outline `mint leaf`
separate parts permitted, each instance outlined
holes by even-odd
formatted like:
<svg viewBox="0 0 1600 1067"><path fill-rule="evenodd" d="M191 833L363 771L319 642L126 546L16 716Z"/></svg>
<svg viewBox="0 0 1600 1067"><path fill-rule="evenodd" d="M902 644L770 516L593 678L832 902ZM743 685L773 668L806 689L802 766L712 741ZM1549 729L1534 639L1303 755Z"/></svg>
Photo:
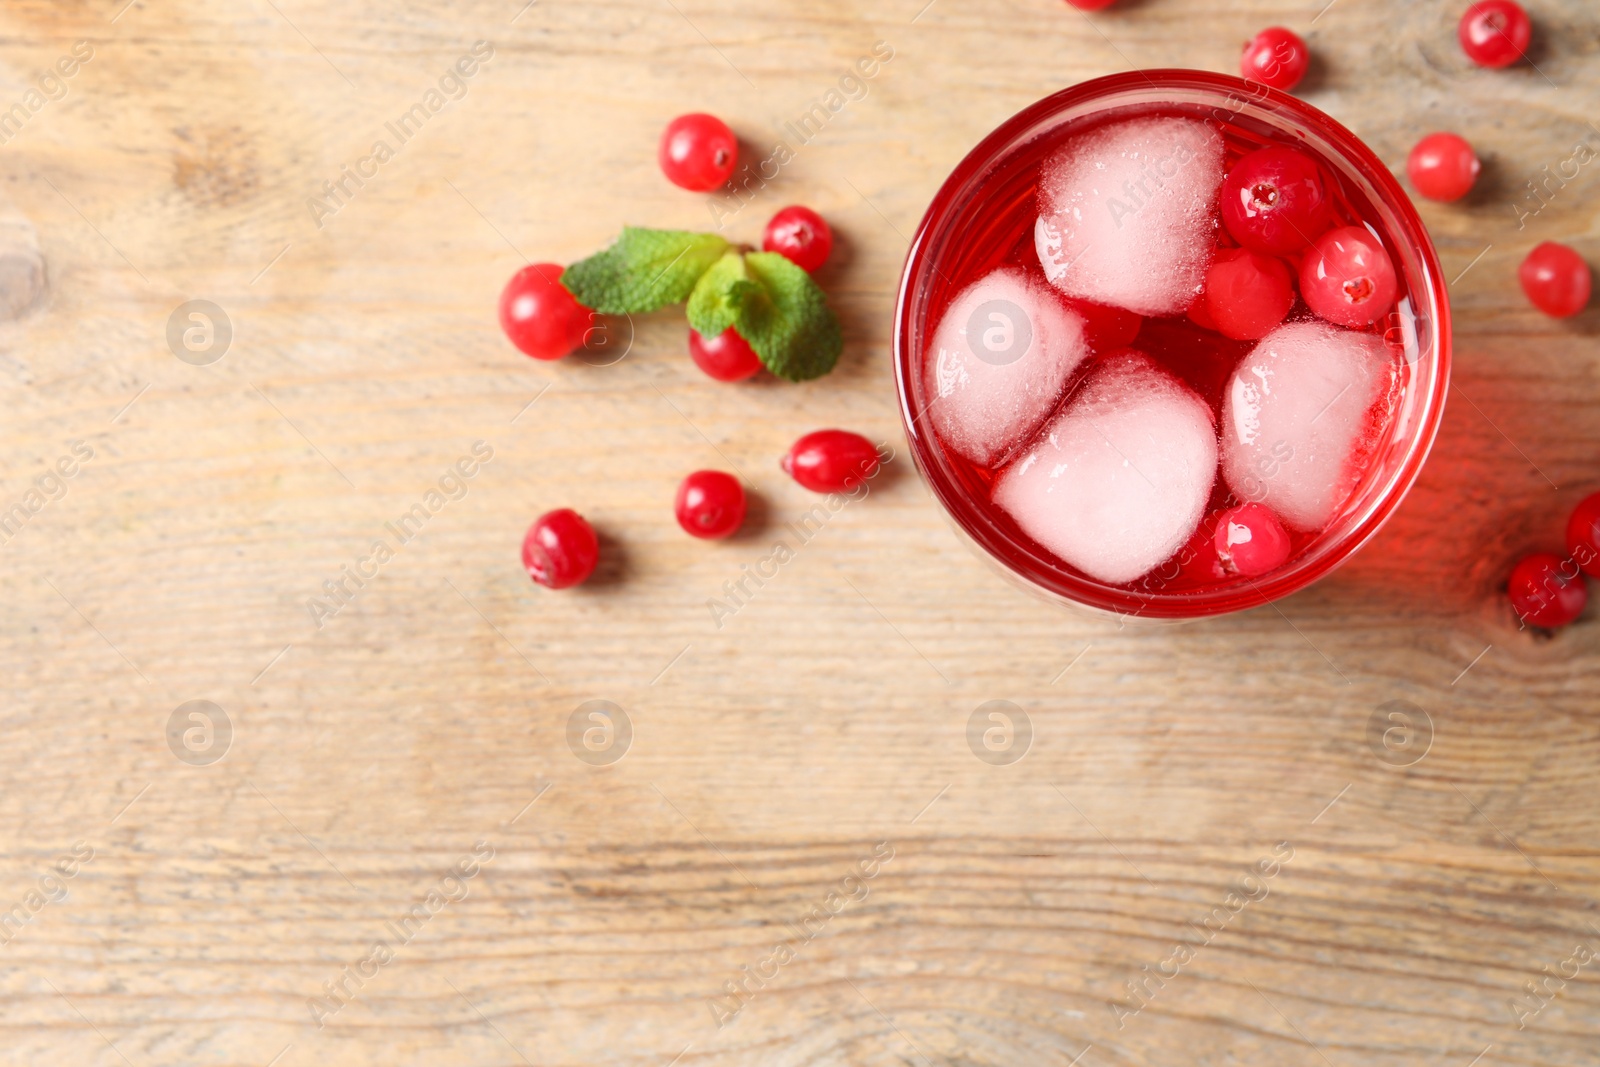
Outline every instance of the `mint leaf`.
<svg viewBox="0 0 1600 1067"><path fill-rule="evenodd" d="M689 323L702 337L715 338L737 323L741 302L760 296L760 287L750 279L742 253L729 250L700 278L688 300L686 311Z"/></svg>
<svg viewBox="0 0 1600 1067"><path fill-rule="evenodd" d="M795 382L818 378L833 369L842 349L842 336L838 320L827 304L824 293L807 272L779 253L753 252L743 256L743 268L753 285L739 288L735 303L737 313L734 325L774 375Z"/></svg>
<svg viewBox="0 0 1600 1067"><path fill-rule="evenodd" d="M560 281L585 307L604 314L642 313L687 300L698 281L729 248L727 241L717 235L626 226L616 243L604 251L568 266Z"/></svg>

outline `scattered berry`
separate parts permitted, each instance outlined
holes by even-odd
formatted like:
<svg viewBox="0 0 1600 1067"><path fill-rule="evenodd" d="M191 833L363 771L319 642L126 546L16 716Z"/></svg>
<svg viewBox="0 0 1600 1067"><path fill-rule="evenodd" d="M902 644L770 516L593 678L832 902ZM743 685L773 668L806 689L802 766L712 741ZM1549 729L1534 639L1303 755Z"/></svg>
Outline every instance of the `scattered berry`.
<svg viewBox="0 0 1600 1067"><path fill-rule="evenodd" d="M1569 317L1583 310L1589 302L1592 282L1589 266L1577 252L1567 246L1552 242L1542 242L1531 251L1519 268L1519 280L1526 295L1536 308L1550 316L1560 318Z"/></svg>
<svg viewBox="0 0 1600 1067"><path fill-rule="evenodd" d="M1570 518L1567 528L1567 545L1570 556L1583 572L1594 578L1600 579L1600 492L1587 497L1578 504Z"/></svg>
<svg viewBox="0 0 1600 1067"><path fill-rule="evenodd" d="M564 589L585 581L592 573L598 560L598 542L594 531L587 521L572 509L560 509L545 513L534 522L526 534L522 548L522 561L531 578L537 583L552 589Z"/></svg>
<svg viewBox="0 0 1600 1067"><path fill-rule="evenodd" d="M1085 318L1085 338L1091 350L1097 352L1107 352L1130 345L1139 333L1143 320L1138 314L1124 309L1078 300L1067 300L1069 305Z"/></svg>
<svg viewBox="0 0 1600 1067"><path fill-rule="evenodd" d="M559 281L565 270L560 265L546 263L527 266L513 275L502 292L499 304L499 321L508 339L523 353L540 360L556 360L581 347L592 320L592 313L582 306Z"/></svg>
<svg viewBox="0 0 1600 1067"><path fill-rule="evenodd" d="M689 348L692 359L701 370L716 381L730 382L747 379L764 369L759 357L741 335L734 328L730 327L715 338L706 339L691 327L689 331Z"/></svg>
<svg viewBox="0 0 1600 1067"><path fill-rule="evenodd" d="M658 156L661 169L668 179L681 188L699 192L711 191L725 184L734 171L738 156L738 140L725 123L713 116L701 112L679 116L668 125L661 139Z"/></svg>
<svg viewBox="0 0 1600 1067"><path fill-rule="evenodd" d="M832 250L833 236L830 227L822 217L810 209L802 206L790 206L779 211L768 223L764 233L763 250L781 254L808 272L814 272L824 264Z"/></svg>
<svg viewBox="0 0 1600 1067"><path fill-rule="evenodd" d="M1284 320L1295 300L1289 268L1277 258L1240 248L1220 251L1207 271L1203 298L1206 304L1206 317L1214 324L1213 328L1232 340L1257 340Z"/></svg>
<svg viewBox="0 0 1600 1067"><path fill-rule="evenodd" d="M876 448L866 437L836 428L812 432L798 439L781 462L782 469L804 487L816 492L832 492L847 491L876 474L881 460Z"/></svg>
<svg viewBox="0 0 1600 1067"><path fill-rule="evenodd" d="M1245 44L1241 60L1241 73L1243 77L1283 91L1290 91L1302 80L1309 66L1310 54L1305 41L1289 29L1282 27L1271 27L1262 31Z"/></svg>
<svg viewBox="0 0 1600 1067"><path fill-rule="evenodd" d="M1554 629L1568 625L1582 613L1587 601L1587 587L1579 576L1576 564L1551 553L1535 553L1521 559L1512 570L1507 587L1513 608L1524 623L1547 629Z"/></svg>
<svg viewBox="0 0 1600 1067"><path fill-rule="evenodd" d="M1225 179L1220 200L1221 215L1228 232L1245 248L1273 255L1290 254L1308 246L1332 225L1333 216L1326 180L1320 166L1306 154L1289 147L1269 146L1246 154L1236 162Z"/></svg>
<svg viewBox="0 0 1600 1067"><path fill-rule="evenodd" d="M1523 56L1531 40L1531 22L1523 8L1512 0L1482 0L1469 7L1460 20L1458 34L1462 48L1473 62L1483 67L1498 68L1508 66Z"/></svg>
<svg viewBox="0 0 1600 1067"><path fill-rule="evenodd" d="M1329 322L1348 327L1364 327L1384 316L1393 304L1398 290L1396 275L1388 255L1374 236L1362 227L1349 226L1329 230L1307 252L1300 269L1300 291L1311 311Z"/></svg>
<svg viewBox="0 0 1600 1067"><path fill-rule="evenodd" d="M1219 518L1214 536L1216 553L1227 573L1255 577L1269 573L1287 560L1290 550L1289 535L1279 519L1270 509L1258 503L1247 503L1224 512Z"/></svg>
<svg viewBox="0 0 1600 1067"><path fill-rule="evenodd" d="M688 475L678 487L675 504L675 512L678 523L690 535L704 539L720 539L735 533L743 523L746 512L746 500L744 490L737 479L723 471L703 470Z"/></svg>
<svg viewBox="0 0 1600 1067"><path fill-rule="evenodd" d="M1407 171L1412 184L1422 196L1436 201L1449 202L1459 200L1471 190L1481 171L1480 161L1467 141L1454 133L1438 132L1425 137L1412 149L1407 162Z"/></svg>

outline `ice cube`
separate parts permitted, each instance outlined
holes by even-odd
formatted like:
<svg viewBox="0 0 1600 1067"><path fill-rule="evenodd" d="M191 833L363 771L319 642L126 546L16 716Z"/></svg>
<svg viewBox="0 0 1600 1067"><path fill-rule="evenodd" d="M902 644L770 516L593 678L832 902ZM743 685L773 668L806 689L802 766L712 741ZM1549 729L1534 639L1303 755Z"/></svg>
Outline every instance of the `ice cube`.
<svg viewBox="0 0 1600 1067"><path fill-rule="evenodd" d="M1290 527L1307 532L1323 529L1356 486L1379 429L1373 408L1387 399L1394 380L1393 362L1378 336L1347 330L1311 320L1279 327L1267 335L1240 363L1227 386L1222 427L1222 462L1225 481L1239 499L1267 504Z"/></svg>
<svg viewBox="0 0 1600 1067"><path fill-rule="evenodd" d="M994 500L1027 534L1063 560L1092 577L1111 584L1129 583L1171 557L1194 533L1206 509L1217 471L1218 443L1211 410L1204 400L1137 351L1124 349L1093 370L1066 407L1003 473L995 485Z"/></svg>
<svg viewBox="0 0 1600 1067"><path fill-rule="evenodd" d="M1153 316L1182 314L1199 292L1213 251L1216 226L1215 204L1223 175L1223 142L1218 130L1202 120L1177 117L1148 117L1120 121L1070 138L1042 167L1039 188L1040 213L1035 226L1035 246L1048 280L1068 295Z"/></svg>
<svg viewBox="0 0 1600 1067"><path fill-rule="evenodd" d="M936 331L925 358L924 373L930 420L945 444L974 463L987 467L1038 427L1060 396L1070 374L1088 354L1083 316L1066 307L1055 292L1014 268L1000 268L967 288L951 303Z"/></svg>

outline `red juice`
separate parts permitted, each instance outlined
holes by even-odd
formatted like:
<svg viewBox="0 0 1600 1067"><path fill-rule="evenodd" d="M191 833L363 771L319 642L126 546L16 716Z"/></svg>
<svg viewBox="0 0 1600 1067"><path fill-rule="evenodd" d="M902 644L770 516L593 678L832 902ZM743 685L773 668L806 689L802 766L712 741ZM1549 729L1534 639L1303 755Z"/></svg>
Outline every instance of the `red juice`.
<svg viewBox="0 0 1600 1067"><path fill-rule="evenodd" d="M1155 71L1098 79L1039 102L997 130L958 167L932 205L908 256L896 327L897 374L912 455L959 530L1014 578L1054 598L1125 615L1190 618L1255 606L1304 586L1333 568L1376 531L1414 479L1439 424L1448 368L1448 310L1431 243L1405 196L1369 150L1332 120L1292 97L1232 78L1188 71ZM1279 326L1238 341L1200 324L1173 301L1194 253L1172 241L1110 257L1104 270L1069 272L1108 254L1107 237L1084 238L1069 264L1056 232L1042 221L1042 183L1056 182L1072 146L1105 143L1145 127L1205 136L1203 153L1183 153L1163 174L1209 187L1218 153L1222 175L1262 147L1285 146L1317 162L1328 196L1322 228L1361 227L1393 263L1393 293L1363 326L1324 322L1300 295L1303 249L1278 255L1293 283L1292 304ZM1163 479L1156 470L1173 459L1155 446L1151 478L1125 457L1149 488L1125 478L1145 498L1163 499L1172 484L1196 521L1134 515L1131 540L1144 554L1114 547L1108 560L1092 516L1107 512L1116 531L1118 501L1091 498L1015 509L1022 492L999 484L1024 481L1035 459L1059 472L1067 492L1079 469L1066 438L1080 409L1108 447L1123 453L1100 424L1140 432L1137 414L1117 412L1112 378L1157 401L1149 418L1181 424L1203 405L1220 440L1207 458L1195 435L1177 426L1173 454L1195 445L1194 478ZM1021 328L1034 363L1018 364L1017 396L982 397L976 414L996 413L1011 437L975 423L970 435L945 411L928 411L947 394L939 339L951 336L944 320L963 317L967 303L993 293L1027 295L1033 319ZM1360 390L1346 402L1340 389L1319 412L1307 397L1303 417L1278 416L1288 435L1267 449L1230 445L1230 429L1247 426L1272 386L1329 373L1315 344L1325 337L1366 354ZM1163 209L1203 238L1205 260L1243 255L1212 194L1204 213L1176 190L1169 210L1147 194L1166 185L1146 165L1136 184L1107 181L1113 237L1123 239L1121 214L1146 211L1145 231L1165 240ZM1288 557L1265 574L1242 571L1215 547L1214 528L1225 511L1252 501L1287 513ZM1106 314L1081 291L1052 289L1047 264L1070 286L1115 290L1146 314ZM1297 444L1301 467L1338 478L1285 493L1276 482L1279 448L1291 466ZM1144 267L1175 255L1176 271L1153 271L1148 294L1116 276L1117 262ZM1344 434L1349 457L1328 461L1303 442ZM1088 317L1080 343L1074 326L1041 293ZM1250 355L1278 343L1299 362ZM1303 441L1296 433L1331 409L1336 413ZM1160 527L1149 547L1139 540L1139 521ZM1069 230L1087 208L1052 217ZM1076 343L1074 354L1039 363L1042 348L1062 353ZM1094 160L1079 170L1111 172ZM1087 532L1056 530L1081 521Z"/></svg>

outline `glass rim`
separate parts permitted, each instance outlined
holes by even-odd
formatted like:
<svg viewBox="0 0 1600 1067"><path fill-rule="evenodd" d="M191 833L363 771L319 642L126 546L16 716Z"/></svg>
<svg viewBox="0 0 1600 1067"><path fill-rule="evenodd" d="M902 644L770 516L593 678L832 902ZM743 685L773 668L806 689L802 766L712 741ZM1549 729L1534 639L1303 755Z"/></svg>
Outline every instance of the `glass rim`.
<svg viewBox="0 0 1600 1067"><path fill-rule="evenodd" d="M893 334L894 368L901 419L915 464L948 518L980 553L1013 578L1053 599L1122 616L1177 619L1213 616L1264 605L1311 585L1341 565L1377 533L1409 492L1430 453L1442 421L1451 364L1450 309L1446 285L1433 243L1411 200L1387 166L1351 131L1317 108L1289 94L1232 76L1189 69L1153 69L1120 73L1084 81L1035 102L1004 121L965 155L939 188L910 242L897 296ZM1041 133L1049 120L1084 105L1153 90L1216 95L1218 103L1238 100L1237 115L1250 104L1316 138L1318 150L1354 171L1372 190L1399 230L1389 236L1415 253L1415 268L1399 262L1411 296L1426 317L1429 354L1413 363L1406 404L1418 404L1412 427L1390 444L1402 453L1383 462L1390 470L1359 510L1340 519L1335 535L1264 578L1196 592L1147 592L1088 579L1028 541L999 528L944 469L930 428L919 428L913 406L923 354L908 347L920 331L918 294L933 271L934 239L963 217L975 187L1006 155ZM1018 559L1037 561L1037 567L1019 564Z"/></svg>

